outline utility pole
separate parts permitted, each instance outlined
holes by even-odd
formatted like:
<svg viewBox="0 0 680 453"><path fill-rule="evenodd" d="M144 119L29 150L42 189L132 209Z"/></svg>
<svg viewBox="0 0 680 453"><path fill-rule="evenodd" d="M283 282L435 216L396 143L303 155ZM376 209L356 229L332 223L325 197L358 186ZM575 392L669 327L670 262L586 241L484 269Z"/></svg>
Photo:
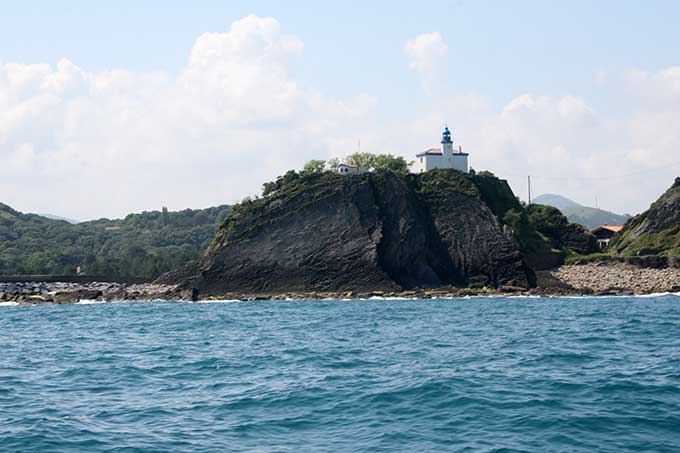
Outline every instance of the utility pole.
<svg viewBox="0 0 680 453"><path fill-rule="evenodd" d="M529 174L528 176L528 205L532 204L531 203L531 178Z"/></svg>

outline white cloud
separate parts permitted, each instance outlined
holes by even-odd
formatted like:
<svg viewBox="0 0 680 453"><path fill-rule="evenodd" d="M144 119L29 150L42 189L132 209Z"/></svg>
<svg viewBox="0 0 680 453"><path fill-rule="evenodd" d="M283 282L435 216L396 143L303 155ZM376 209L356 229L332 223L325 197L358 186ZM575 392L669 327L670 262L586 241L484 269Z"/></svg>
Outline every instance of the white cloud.
<svg viewBox="0 0 680 453"><path fill-rule="evenodd" d="M262 184L292 167L299 167L309 158L329 155L338 138L339 125L366 125L375 111L375 99L366 95L334 100L297 84L288 74L289 63L300 55L304 46L298 37L284 33L276 19L250 16L234 22L228 32L203 34L196 40L185 67L175 76L165 73L140 73L123 70L90 72L65 59L55 65L0 64L0 192L2 200L22 210L59 213L77 218L123 215L128 212L148 209L196 207L234 202L258 192Z"/></svg>
<svg viewBox="0 0 680 453"><path fill-rule="evenodd" d="M618 75L608 71L607 77L593 82L603 99L626 99L621 110L607 110L580 94L546 95L539 93L519 93L501 107L480 93L462 93L451 87L440 90L441 96L429 97L420 109L407 105L392 124L380 119L378 98L367 94L335 99L310 87L301 86L290 74L289 67L299 59L305 46L298 37L285 33L276 19L249 16L233 23L227 32L202 34L195 42L185 66L175 75L163 72L136 72L119 69L93 73L64 58L55 65L0 63L0 200L24 211L49 212L84 219L99 216L118 216L146 209L198 207L234 202L259 192L262 183L313 158L342 155L354 151L360 138L363 151L399 153L411 160L416 152L437 145L444 122L452 128L455 142L469 152L473 168L488 169L509 180L516 193L525 197L527 173L533 175L535 192L557 192L591 205L597 195L602 206L619 211L635 212L646 208L680 172L678 153L680 146L680 68L671 67L654 72L634 70ZM448 48L440 33L421 34L407 43L405 50L426 91L446 82L444 61Z"/></svg>
<svg viewBox="0 0 680 453"><path fill-rule="evenodd" d="M446 67L445 62L448 51L448 47L439 31L421 34L407 42L404 49L411 61L409 66L417 72L420 78L422 86L426 93L431 94L435 91L439 84L446 80L445 73Z"/></svg>

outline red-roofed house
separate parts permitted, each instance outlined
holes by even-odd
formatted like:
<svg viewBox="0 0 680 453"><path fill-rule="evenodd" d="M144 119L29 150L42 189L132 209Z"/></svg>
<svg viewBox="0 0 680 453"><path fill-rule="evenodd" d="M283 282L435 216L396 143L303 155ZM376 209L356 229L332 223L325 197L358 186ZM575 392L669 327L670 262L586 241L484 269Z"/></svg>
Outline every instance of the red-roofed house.
<svg viewBox="0 0 680 453"><path fill-rule="evenodd" d="M610 240L613 236L623 228L623 226L602 225L591 230L591 234L593 234L597 239L598 244L600 249L604 249L608 248Z"/></svg>

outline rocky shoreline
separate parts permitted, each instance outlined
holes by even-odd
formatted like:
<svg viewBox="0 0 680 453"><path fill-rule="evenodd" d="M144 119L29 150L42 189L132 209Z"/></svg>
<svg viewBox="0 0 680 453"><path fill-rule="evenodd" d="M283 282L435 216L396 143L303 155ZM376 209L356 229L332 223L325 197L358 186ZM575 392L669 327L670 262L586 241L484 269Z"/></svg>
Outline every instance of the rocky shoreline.
<svg viewBox="0 0 680 453"><path fill-rule="evenodd" d="M594 262L562 266L555 270L539 272L538 277L538 286L530 289L511 286L503 286L493 289L444 287L424 289L385 291L340 291L253 293L231 292L216 294L202 294L180 289L176 286L150 283L136 284L97 282L83 284L52 282L28 283L0 283L0 303L13 303L24 305L76 303L82 301L138 301L161 300L193 301L200 300L282 300L337 299L404 298L424 299L481 296L575 296L600 295L628 295L673 292L680 292L680 267L649 268L622 262Z"/></svg>
<svg viewBox="0 0 680 453"><path fill-rule="evenodd" d="M554 277L565 284L577 290L589 289L595 292L618 290L627 290L637 294L661 293L666 292L680 292L680 267L643 267L625 262L596 262L574 265L565 265L556 270L551 272Z"/></svg>

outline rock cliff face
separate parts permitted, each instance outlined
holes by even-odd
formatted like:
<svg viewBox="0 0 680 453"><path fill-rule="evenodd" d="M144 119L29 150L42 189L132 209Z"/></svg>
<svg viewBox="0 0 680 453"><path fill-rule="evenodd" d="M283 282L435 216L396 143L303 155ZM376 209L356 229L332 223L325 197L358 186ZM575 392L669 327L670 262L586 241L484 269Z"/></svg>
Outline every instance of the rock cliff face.
<svg viewBox="0 0 680 453"><path fill-rule="evenodd" d="M680 255L680 178L676 178L673 185L643 213L634 217L627 221L622 231L617 234L612 242L611 247L616 253L626 256L637 255L665 255L676 256Z"/></svg>
<svg viewBox="0 0 680 453"><path fill-rule="evenodd" d="M517 203L506 183L494 177L487 178L482 186L479 179L451 170L441 170L418 175L400 176L390 172L343 175L327 173L300 176L269 196L234 207L232 215L223 225L202 259L193 265L162 277L160 282L177 283L205 295L235 292L267 293L301 291L394 290L446 285L529 286L531 274L524 265L518 247L509 230L501 225L498 215L509 208L493 193L503 193L503 201ZM485 198L493 197L496 206L490 207Z"/></svg>

